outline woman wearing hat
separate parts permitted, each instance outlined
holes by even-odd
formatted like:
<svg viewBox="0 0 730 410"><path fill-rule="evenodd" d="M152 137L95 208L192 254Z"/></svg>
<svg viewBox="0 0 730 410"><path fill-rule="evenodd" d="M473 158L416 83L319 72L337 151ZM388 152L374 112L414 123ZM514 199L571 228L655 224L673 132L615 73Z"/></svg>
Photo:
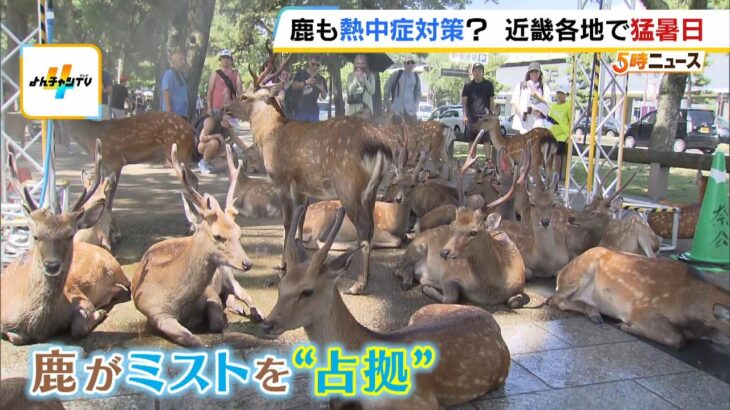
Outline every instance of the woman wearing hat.
<svg viewBox="0 0 730 410"><path fill-rule="evenodd" d="M346 83L347 101L347 107L346 114L348 116L357 114L369 119L373 114L373 96L375 92L375 77L368 67L368 62L367 57L363 54L359 54L355 56L353 63L354 67L354 71L348 75Z"/></svg>
<svg viewBox="0 0 730 410"><path fill-rule="evenodd" d="M240 74L232 66L233 61L231 52L225 49L220 52L219 57L221 68L211 73L208 83L207 104L207 114L212 115L214 111L220 111L225 104L233 100L242 93L242 84Z"/></svg>
<svg viewBox="0 0 730 410"><path fill-rule="evenodd" d="M534 62L530 64L524 80L519 82L512 91L511 104L513 108L513 113L512 128L521 133L524 133L534 128L535 116L531 115L534 104L544 103L548 108L552 102L551 91L547 84L543 82L543 76L539 62ZM541 111L537 116L542 116ZM544 116L548 116L546 112Z"/></svg>

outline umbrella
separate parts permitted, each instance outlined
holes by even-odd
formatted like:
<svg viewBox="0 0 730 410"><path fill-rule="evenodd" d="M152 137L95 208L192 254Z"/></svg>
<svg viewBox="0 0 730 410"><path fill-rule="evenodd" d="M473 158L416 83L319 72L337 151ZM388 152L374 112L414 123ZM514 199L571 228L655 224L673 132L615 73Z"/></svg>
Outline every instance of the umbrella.
<svg viewBox="0 0 730 410"><path fill-rule="evenodd" d="M386 53L365 53L368 59L368 65L370 69L375 72L382 72L389 68L394 62ZM357 54L351 54L348 59L348 60L352 62Z"/></svg>

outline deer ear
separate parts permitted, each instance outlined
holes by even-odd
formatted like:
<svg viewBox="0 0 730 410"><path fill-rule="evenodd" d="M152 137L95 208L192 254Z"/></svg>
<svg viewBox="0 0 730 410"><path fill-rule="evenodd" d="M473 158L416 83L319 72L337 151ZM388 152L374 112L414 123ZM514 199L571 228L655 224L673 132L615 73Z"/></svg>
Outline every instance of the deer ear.
<svg viewBox="0 0 730 410"><path fill-rule="evenodd" d="M713 307L713 314L716 319L721 321L730 322L730 307L720 304L715 304Z"/></svg>
<svg viewBox="0 0 730 410"><path fill-rule="evenodd" d="M622 196L618 196L612 200L609 205L609 211L612 213L618 212L621 208L623 203L623 198Z"/></svg>
<svg viewBox="0 0 730 410"><path fill-rule="evenodd" d="M494 213L490 213L486 219L486 228L488 231L492 231L498 228L501 221L501 215L496 212L492 212Z"/></svg>
<svg viewBox="0 0 730 410"><path fill-rule="evenodd" d="M191 224L196 225L200 224L203 220L201 213L198 209L183 192L181 195L183 202L184 210L186 218Z"/></svg>
<svg viewBox="0 0 730 410"><path fill-rule="evenodd" d="M347 271L355 259L357 255L361 253L359 247L344 253L336 258L325 264L322 271L326 273L330 278L336 278Z"/></svg>
<svg viewBox="0 0 730 410"><path fill-rule="evenodd" d="M419 183L424 183L428 181L430 172L426 170L424 170L418 173L417 180Z"/></svg>
<svg viewBox="0 0 730 410"><path fill-rule="evenodd" d="M98 201L92 206L87 209L83 209L77 211L76 222L76 226L77 230L89 228L93 226L98 220L101 216L104 210L106 202L102 200Z"/></svg>

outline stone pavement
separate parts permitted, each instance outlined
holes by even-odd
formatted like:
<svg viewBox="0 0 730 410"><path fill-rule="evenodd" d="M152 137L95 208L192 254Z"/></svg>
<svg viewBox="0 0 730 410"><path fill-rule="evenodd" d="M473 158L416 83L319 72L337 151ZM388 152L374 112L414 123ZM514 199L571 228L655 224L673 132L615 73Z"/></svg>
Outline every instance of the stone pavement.
<svg viewBox="0 0 730 410"><path fill-rule="evenodd" d="M597 325L579 315L548 308L511 310L489 307L501 327L512 357L510 373L504 388L457 409L604 409L649 408L730 409L730 351L702 342L690 342L684 350L678 352L621 332L611 323ZM152 244L168 237L184 235L186 229L179 200L179 184L171 171L160 166L136 165L125 168L114 205L125 237L115 248L115 254L128 276L132 275L143 251ZM125 388L110 398L67 401L63 404L69 409L231 409L235 408L278 409L323 408L327 406L310 398L311 386L308 379L297 377L293 384L294 393L285 400L264 399L250 384L226 400L190 396L159 400ZM345 302L356 318L371 329L388 332L405 326L411 314L421 306L433 303L416 288L403 293L392 276L392 268L403 251L376 250L373 254L370 294L363 296L343 296ZM242 244L254 262L254 270L236 276L264 313L270 312L276 300L275 276L271 268L280 260L282 228L278 220L243 220ZM115 307L109 318L84 340L56 339L67 344L79 344L86 353L138 346L169 348L174 346L146 327L146 319L137 312L131 302ZM203 341L212 345L224 343L229 345L243 358L251 358L269 348L285 353L295 343L307 340L301 330L286 333L276 341L264 340L257 325L235 315L229 315L229 327L223 335L202 334ZM28 353L32 347L16 347L3 340L0 344L0 372L3 378L27 375ZM59 158L60 175L72 181L73 199L78 192L78 168L90 168L88 159ZM200 176L202 190L223 198L227 187L227 174ZM531 305L539 303L552 293L554 279L531 282L526 290L532 299ZM355 278L350 275L340 279L340 291L349 288ZM718 282L730 288L730 278L721 275Z"/></svg>

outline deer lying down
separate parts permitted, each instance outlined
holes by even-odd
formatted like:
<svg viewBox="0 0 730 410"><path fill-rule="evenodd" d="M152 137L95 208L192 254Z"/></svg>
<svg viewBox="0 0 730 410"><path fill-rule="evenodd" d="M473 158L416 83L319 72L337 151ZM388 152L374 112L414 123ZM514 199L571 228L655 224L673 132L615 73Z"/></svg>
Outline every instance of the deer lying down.
<svg viewBox="0 0 730 410"><path fill-rule="evenodd" d="M234 184L234 194L235 200L234 205L241 215L248 218L277 217L281 217L282 213L282 195L280 191L270 180L258 178L249 178L243 170L241 163L236 164L235 155L232 151L231 147L227 145L226 150L230 184Z"/></svg>
<svg viewBox="0 0 730 410"><path fill-rule="evenodd" d="M547 303L562 310L571 310L586 314L592 321L601 323L601 313L621 320L620 329L677 349L682 347L687 339L708 339L718 344L730 347L730 292L706 281L698 271L688 265L668 259L653 259L598 247L591 249L572 261L560 271L557 280L557 292Z"/></svg>
<svg viewBox="0 0 730 410"><path fill-rule="evenodd" d="M202 195L191 186L184 164L179 164L174 153L177 147L173 146L173 158L175 168L185 189L184 201L188 202L188 215L195 228L192 236L168 239L154 245L145 252L132 281L132 294L135 305L140 312L145 315L152 326L176 343L185 346L203 346L202 341L187 328L197 325L207 319L208 328L214 332L222 332L227 324L222 302L220 298L221 289L213 289L212 282L216 272L222 265L241 270L249 270L252 265L240 243L240 228L235 222L236 210L233 206L233 184L229 187L225 211L219 205L215 198L208 194Z"/></svg>
<svg viewBox="0 0 730 410"><path fill-rule="evenodd" d="M394 273L400 278L404 289L410 288L415 277L423 286L423 293L443 303L456 303L461 297L474 303L491 305L505 303L512 308L521 307L529 302L529 297L524 293L525 279L525 269L523 261L517 248L503 232L496 230L500 220L497 214L489 215L489 210L498 206L513 194L517 178L510 191L504 196L476 211L459 207L454 223L449 226L441 226L418 234L410 244ZM523 176L527 171L529 160L524 163Z"/></svg>
<svg viewBox="0 0 730 410"><path fill-rule="evenodd" d="M107 312L114 304L129 301L129 282L119 264L109 252L102 248L84 243L72 243L75 231L92 226L100 217L105 205L103 201L86 210L82 207L91 195L84 190L79 199L68 212L61 213L59 208L55 213L48 209L39 209L27 188L22 188L18 180L14 153L8 148L9 170L10 180L17 192L22 193L22 207L28 219L33 241L29 252L16 260L8 266L0 282L0 333L12 343L18 345L45 341L50 337L70 329L71 335L76 338L84 337L106 318ZM100 184L97 175L96 188Z"/></svg>
<svg viewBox="0 0 730 410"><path fill-rule="evenodd" d="M28 384L28 379L21 377L12 377L10 378L5 378L0 381L0 408L7 410L65 410L62 402L58 399L47 399L41 400L35 399L29 399L26 395L25 391Z"/></svg>
<svg viewBox="0 0 730 410"><path fill-rule="evenodd" d="M382 343L412 345L421 342L433 344L439 351L438 366L430 372L418 373L415 377L415 384L409 397L404 399L376 399L360 403L364 409L437 409L441 406L450 406L469 402L499 387L507 379L510 363L510 355L498 325L491 314L477 307L454 305L428 305L414 312L407 327L388 333L379 333L363 327L352 315L343 301L336 285L337 278L347 270L357 249L325 262L335 235L330 234L322 248L316 252L310 262L299 258L292 251L286 254L288 271L280 283L276 305L262 325L262 330L268 335L277 337L286 331L303 327L309 339L321 347L334 343L341 344L346 351L359 351L369 343ZM287 238L287 250L296 249L295 236L291 230ZM337 232L344 217L344 210L340 209L332 233ZM297 226L303 210L302 206L296 210L291 226Z"/></svg>
<svg viewBox="0 0 730 410"><path fill-rule="evenodd" d="M426 158L425 152L421 156L417 165L410 173L405 170L407 162L407 149L402 149L396 167L396 175L392 183L397 189L394 194L394 202L376 201L373 215L375 227L373 238L373 247L378 248L396 248L400 247L406 235L412 205L413 193L417 183L417 176ZM336 219L337 212L341 205L340 201L336 200L322 201L309 205L304 220L302 235L305 248L312 249L318 249L328 234ZM348 250L358 246L358 237L355 225L346 217L332 244L332 250ZM366 197L371 193L365 192Z"/></svg>
<svg viewBox="0 0 730 410"><path fill-rule="evenodd" d="M708 182L708 176L704 176L701 171L702 157L699 158L695 182L698 189L698 201L693 203L686 203L682 204L668 201L661 201L660 204L678 207L681 209L677 237L681 239L693 238L695 233L697 223L699 218L699 214ZM672 227L674 214L665 212L650 212L648 215L648 222L654 232L658 235L665 238L670 238L672 234Z"/></svg>
<svg viewBox="0 0 730 410"><path fill-rule="evenodd" d="M97 138L95 156L94 177L89 176L85 170L82 171L81 181L84 188L89 192L94 192L84 206L85 211L95 206L98 202L103 202L106 204L101 216L97 222L92 227L77 231L74 237L74 242L82 242L100 246L111 252L112 243L121 238L119 232L114 230L113 223L109 201L116 184L116 175L112 174L109 178L103 180L98 189L94 189L95 177L101 175L101 143Z"/></svg>

